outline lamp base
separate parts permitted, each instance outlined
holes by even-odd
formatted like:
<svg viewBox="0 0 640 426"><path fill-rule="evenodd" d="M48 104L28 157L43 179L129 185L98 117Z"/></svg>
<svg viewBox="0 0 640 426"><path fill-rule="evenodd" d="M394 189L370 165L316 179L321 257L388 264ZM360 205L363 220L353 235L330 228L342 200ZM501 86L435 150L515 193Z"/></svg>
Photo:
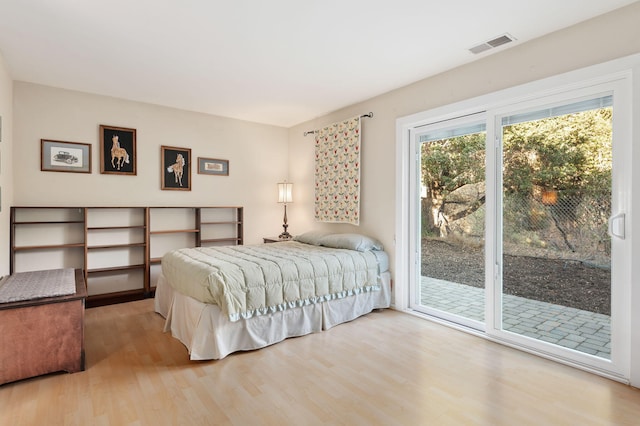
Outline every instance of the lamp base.
<svg viewBox="0 0 640 426"><path fill-rule="evenodd" d="M279 239L283 240L290 239L293 237L288 233L287 229L288 227L287 221L287 217L286 202L284 205L283 230L283 234L282 232L279 236Z"/></svg>
<svg viewBox="0 0 640 426"><path fill-rule="evenodd" d="M277 237L282 240L287 240L292 238L291 234L290 234L286 231L282 233Z"/></svg>

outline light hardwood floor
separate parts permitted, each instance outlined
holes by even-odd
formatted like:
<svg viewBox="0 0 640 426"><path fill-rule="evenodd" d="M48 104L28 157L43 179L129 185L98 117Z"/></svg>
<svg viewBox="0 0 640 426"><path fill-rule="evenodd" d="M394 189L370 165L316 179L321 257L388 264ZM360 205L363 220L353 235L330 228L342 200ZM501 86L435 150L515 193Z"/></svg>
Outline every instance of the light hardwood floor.
<svg viewBox="0 0 640 426"><path fill-rule="evenodd" d="M579 425L640 424L640 390L512 349L408 315L390 310L376 312L325 332L288 340L261 350L234 354L220 361L191 362L183 344L162 331L163 319L153 311L153 300L135 302L86 310L86 371L73 374L54 374L0 386L0 425L225 425L304 425L327 424L352 425L439 425L443 424L514 425Z"/></svg>

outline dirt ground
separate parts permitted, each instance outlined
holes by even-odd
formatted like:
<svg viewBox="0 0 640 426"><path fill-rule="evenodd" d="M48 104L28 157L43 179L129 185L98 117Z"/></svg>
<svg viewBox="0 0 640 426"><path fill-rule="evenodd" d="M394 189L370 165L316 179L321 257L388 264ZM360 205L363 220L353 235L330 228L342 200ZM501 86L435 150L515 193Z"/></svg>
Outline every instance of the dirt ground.
<svg viewBox="0 0 640 426"><path fill-rule="evenodd" d="M610 315L610 270L591 266L580 262L527 256L514 256L504 255L503 275L504 293L536 300L603 314ZM471 247L436 239L424 239L422 243L422 275L477 287L484 287L484 254L481 248Z"/></svg>

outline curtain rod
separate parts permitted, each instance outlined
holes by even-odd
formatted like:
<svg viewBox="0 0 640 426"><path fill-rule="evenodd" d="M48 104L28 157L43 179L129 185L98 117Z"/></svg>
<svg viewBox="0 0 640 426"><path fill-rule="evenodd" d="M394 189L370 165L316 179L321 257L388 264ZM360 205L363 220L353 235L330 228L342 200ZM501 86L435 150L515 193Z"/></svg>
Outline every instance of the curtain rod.
<svg viewBox="0 0 640 426"><path fill-rule="evenodd" d="M360 118L373 118L373 112L369 112L369 113L361 115L360 114ZM312 130L308 131L306 131L302 134L306 137L309 134L314 134L318 132L318 130Z"/></svg>

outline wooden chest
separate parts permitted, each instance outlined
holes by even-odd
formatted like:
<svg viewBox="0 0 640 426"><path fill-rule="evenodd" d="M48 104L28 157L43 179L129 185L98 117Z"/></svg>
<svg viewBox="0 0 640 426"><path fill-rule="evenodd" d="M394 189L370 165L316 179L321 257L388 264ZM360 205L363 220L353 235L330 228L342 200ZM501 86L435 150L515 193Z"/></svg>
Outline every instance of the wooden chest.
<svg viewBox="0 0 640 426"><path fill-rule="evenodd" d="M64 371L72 373L84 370L84 309L87 292L82 270L78 268L75 272L76 294L0 304L0 385L6 383L53 372Z"/></svg>

